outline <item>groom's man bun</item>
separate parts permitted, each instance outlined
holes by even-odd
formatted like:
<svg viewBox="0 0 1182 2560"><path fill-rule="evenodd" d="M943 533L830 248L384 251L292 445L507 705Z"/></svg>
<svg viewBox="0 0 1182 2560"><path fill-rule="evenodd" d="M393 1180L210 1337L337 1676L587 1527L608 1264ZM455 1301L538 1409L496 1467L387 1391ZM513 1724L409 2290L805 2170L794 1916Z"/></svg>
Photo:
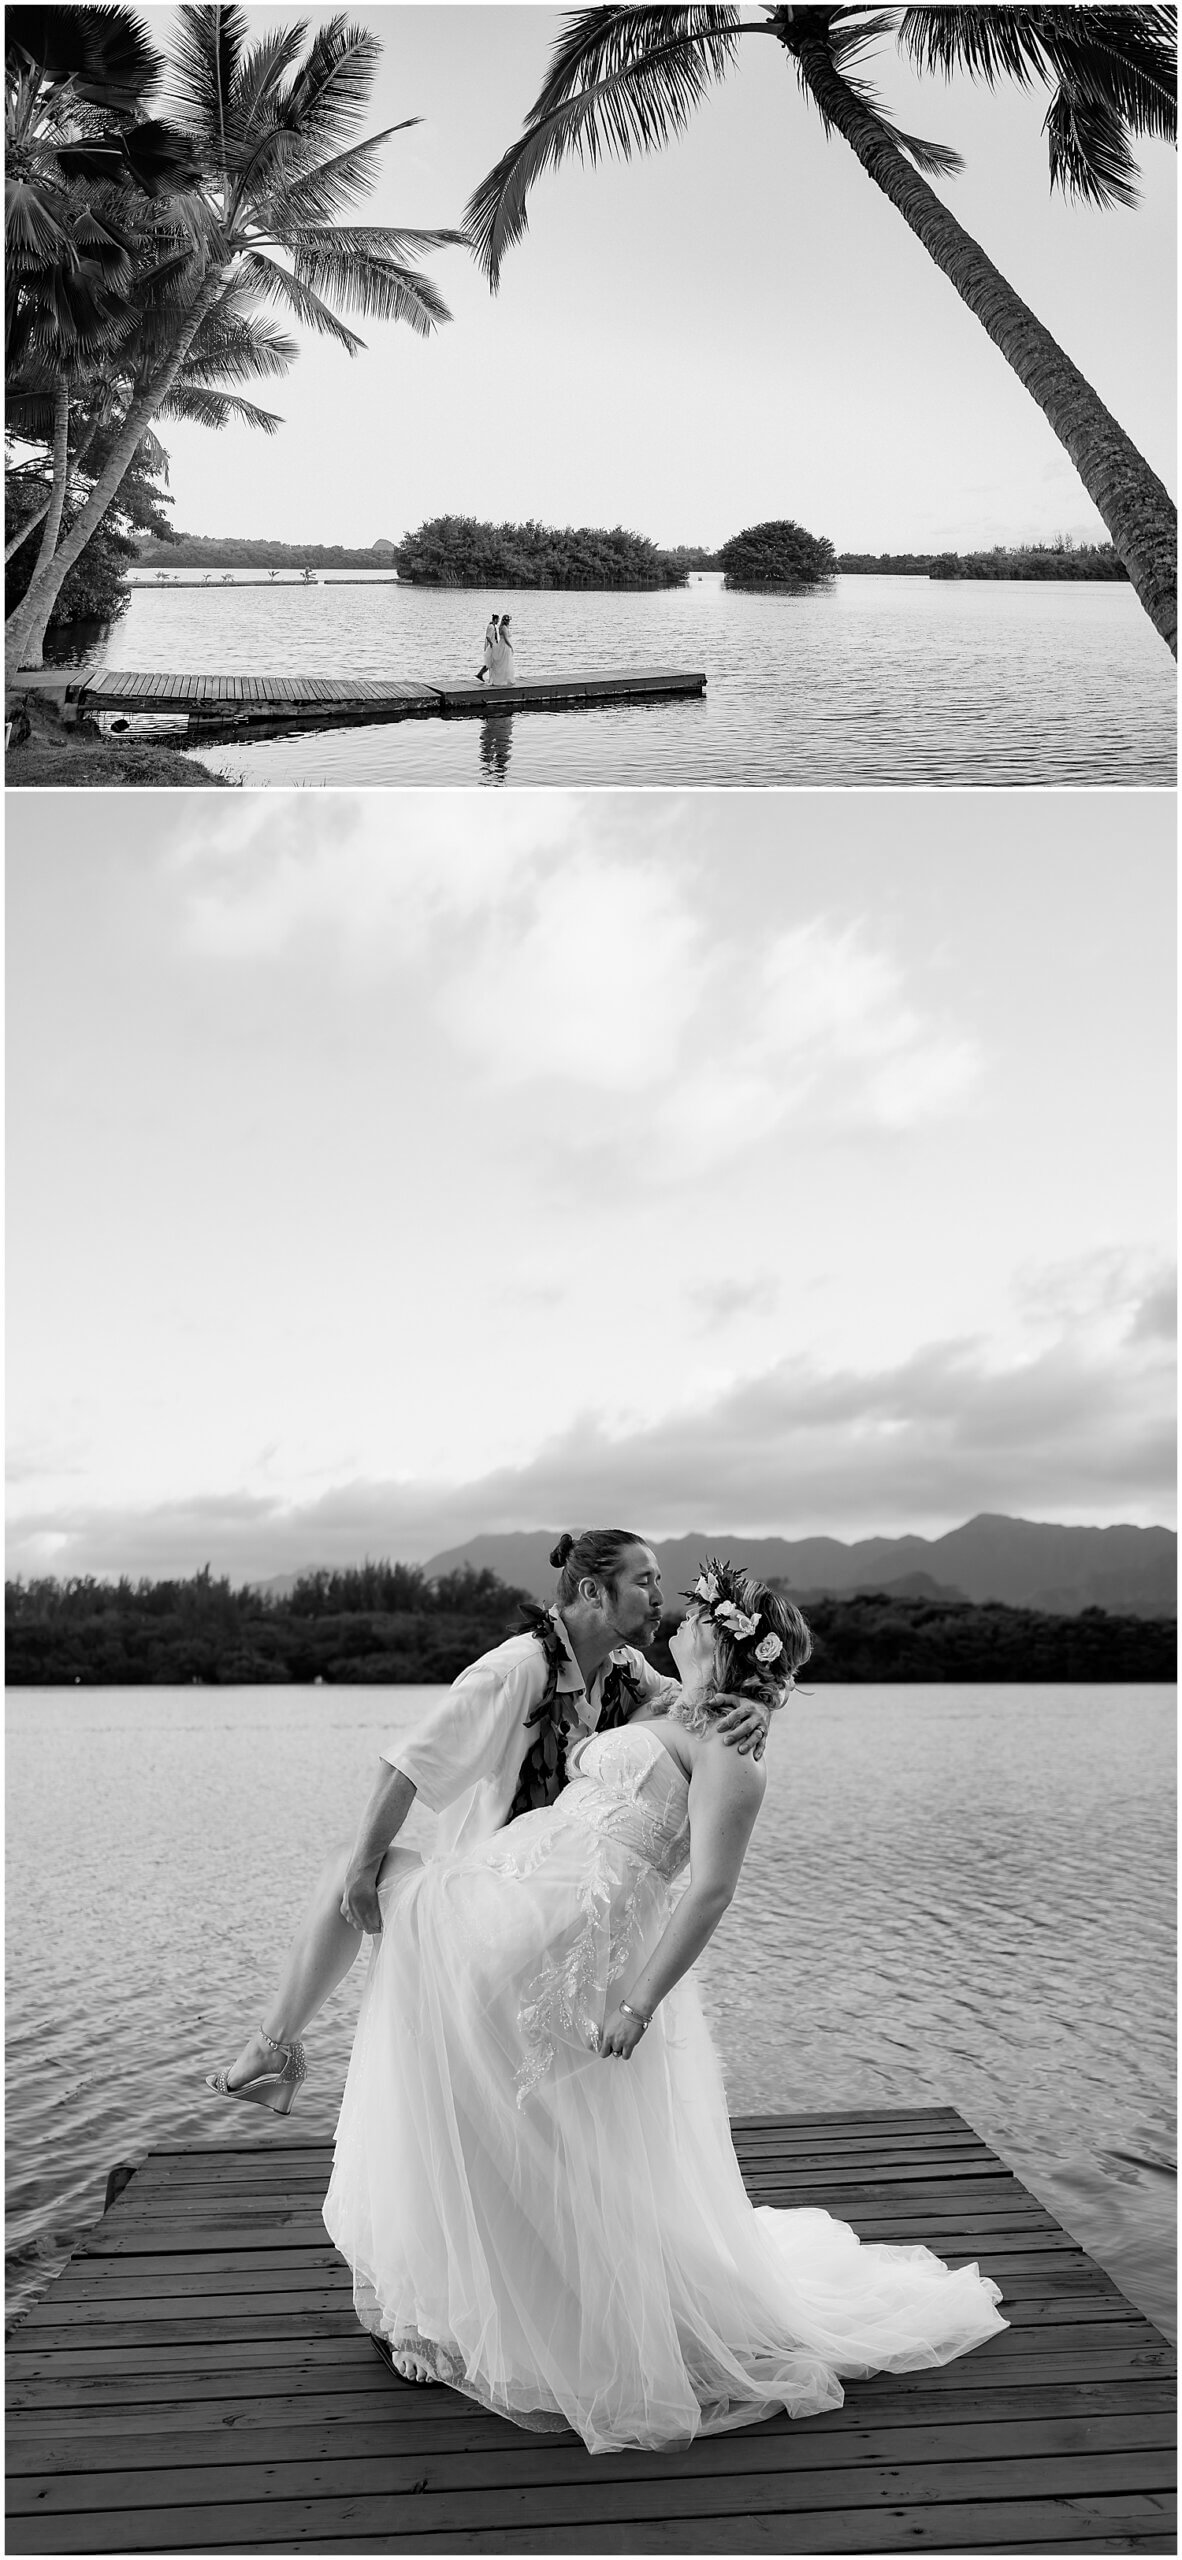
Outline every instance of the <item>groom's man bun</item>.
<svg viewBox="0 0 1182 2560"><path fill-rule="evenodd" d="M618 1529L584 1531L577 1536L568 1532L561 1535L551 1552L550 1562L560 1575L557 1598L560 1606L574 1600L581 1580L591 1577L613 1589L621 1558L628 1549L647 1543L635 1531Z"/></svg>

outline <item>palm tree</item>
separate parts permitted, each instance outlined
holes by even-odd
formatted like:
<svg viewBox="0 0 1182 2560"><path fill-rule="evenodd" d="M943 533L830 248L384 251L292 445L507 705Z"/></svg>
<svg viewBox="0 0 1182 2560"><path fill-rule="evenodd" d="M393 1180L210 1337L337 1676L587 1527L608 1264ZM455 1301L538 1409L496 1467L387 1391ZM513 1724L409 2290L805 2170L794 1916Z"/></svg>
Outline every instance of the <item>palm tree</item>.
<svg viewBox="0 0 1182 2560"><path fill-rule="evenodd" d="M8 11L6 33L5 160L7 426L11 433L22 405L49 411L40 431L50 450L50 479L45 501L26 513L5 557L41 522L44 528L36 570L48 564L56 548L66 497L72 396L126 331L127 302L135 271L140 223L152 200L197 176L184 138L141 112L163 69L138 18L127 7L17 7Z"/></svg>
<svg viewBox="0 0 1182 2560"><path fill-rule="evenodd" d="M168 199L173 251L158 262L156 358L134 397L80 513L6 625L6 675L38 660L43 634L63 579L104 516L148 426L167 410L199 333L232 310L240 316L270 301L354 355L364 344L340 314L402 321L424 335L450 316L433 282L411 263L416 252L464 242L462 232L354 225L339 218L373 180L382 144L417 118L354 142L381 50L373 33L334 17L307 44L304 25L279 30L248 47L245 12L238 6L182 6L171 74L170 118L186 137L202 177L199 187Z"/></svg>
<svg viewBox="0 0 1182 2560"><path fill-rule="evenodd" d="M744 21L735 7L601 7L571 14L523 134L476 190L467 209L468 234L495 291L505 252L527 230L527 197L537 177L572 154L592 160L658 147L683 130L712 83L727 73L747 36L771 37L787 55L829 134L839 133L997 345L1066 447L1147 612L1176 655L1176 513L1166 490L1090 385L926 181L961 166L956 155L893 126L860 69L867 50L891 32L921 69L1050 86L1046 124L1052 186L1101 206L1135 202L1134 137L1175 138L1176 43L1172 8L1082 6L953 8L769 7L758 21Z"/></svg>
<svg viewBox="0 0 1182 2560"><path fill-rule="evenodd" d="M93 482L124 423L131 405L159 359L160 312L153 308L150 290L142 292L120 340L89 364L75 367L68 378L69 412L66 422L74 437L59 466L57 439L62 429L63 373L27 365L20 387L9 392L5 426L20 441L50 448L50 484L45 492L44 465L25 474L27 512L6 545L6 561L47 515L72 522L78 504L70 490L85 470ZM240 306L232 292L200 329L157 419L181 419L216 429L234 422L272 435L283 422L280 417L227 386L285 373L298 355L297 343L272 322ZM140 463L167 477L167 456L149 428L107 512L116 514ZM20 567L12 581L16 603L27 589ZM70 592L67 578L57 600Z"/></svg>

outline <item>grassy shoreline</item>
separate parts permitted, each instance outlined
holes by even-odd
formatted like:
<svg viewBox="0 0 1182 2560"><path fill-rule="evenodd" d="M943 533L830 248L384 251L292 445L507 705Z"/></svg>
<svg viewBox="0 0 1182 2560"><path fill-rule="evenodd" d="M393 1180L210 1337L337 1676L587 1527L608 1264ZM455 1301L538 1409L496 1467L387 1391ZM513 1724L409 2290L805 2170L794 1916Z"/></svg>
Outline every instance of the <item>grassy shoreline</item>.
<svg viewBox="0 0 1182 2560"><path fill-rule="evenodd" d="M63 725L46 703L31 695L22 696L17 685L10 699L9 711L22 710L29 721L29 734L22 742L10 744L5 754L4 788L149 789L237 788L236 784L211 770L191 753L181 754L178 746L143 739L99 736Z"/></svg>

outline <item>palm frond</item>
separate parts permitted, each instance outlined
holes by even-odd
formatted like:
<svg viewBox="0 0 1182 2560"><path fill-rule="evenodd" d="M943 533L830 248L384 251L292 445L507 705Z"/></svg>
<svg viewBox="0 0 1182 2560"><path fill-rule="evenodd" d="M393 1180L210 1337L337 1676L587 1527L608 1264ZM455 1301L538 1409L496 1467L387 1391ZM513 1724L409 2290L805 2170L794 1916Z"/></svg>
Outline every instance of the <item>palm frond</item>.
<svg viewBox="0 0 1182 2560"><path fill-rule="evenodd" d="M660 52L671 50L680 58L676 79L684 95L687 115L734 64L740 11L730 6L688 8L608 6L567 13L563 32L554 48L544 84L526 120L535 125L583 91L622 72L639 71Z"/></svg>
<svg viewBox="0 0 1182 2560"><path fill-rule="evenodd" d="M265 299L284 304L296 318L319 334L330 337L352 355L362 350L365 342L346 327L311 287L258 249L252 249L242 257L239 273L248 286Z"/></svg>
<svg viewBox="0 0 1182 2560"><path fill-rule="evenodd" d="M277 29L248 50L237 65L227 99L227 127L237 138L247 136L257 128L263 109L283 93L283 84L299 63L304 30L298 26Z"/></svg>
<svg viewBox="0 0 1182 2560"><path fill-rule="evenodd" d="M351 206L356 197L375 181L379 151L391 135L418 124L422 120L413 116L292 177L282 188L284 220L330 222Z"/></svg>
<svg viewBox="0 0 1182 2560"><path fill-rule="evenodd" d="M1053 94L1045 121L1052 185L1099 205L1135 203L1138 171L1131 146L1133 136L1176 140L1177 53L1175 12L1167 7L1080 7L945 9L937 6L903 10L898 40L921 69L941 71L948 78L958 69L995 87L1003 79L1051 87Z"/></svg>
<svg viewBox="0 0 1182 2560"><path fill-rule="evenodd" d="M141 19L126 7L87 6L19 6L6 11L6 59L23 56L52 85L71 83L73 96L113 114L132 114L160 76L161 64Z"/></svg>
<svg viewBox="0 0 1182 2560"><path fill-rule="evenodd" d="M420 335L429 335L436 326L450 320L451 314L431 279L395 258L340 248L329 233L321 247L299 246L293 259L298 282L318 294L330 296L333 303L364 318L407 322Z"/></svg>
<svg viewBox="0 0 1182 2560"><path fill-rule="evenodd" d="M1048 141L1051 186L1099 207L1134 207L1138 200L1138 170L1122 119L1097 102L1073 95L1065 88L1057 89L1042 126Z"/></svg>
<svg viewBox="0 0 1182 2560"><path fill-rule="evenodd" d="M316 251L332 245L350 254L382 255L402 259L443 247L468 245L466 232L446 228L421 230L383 226L354 226L333 224L301 226L296 245L299 250Z"/></svg>
<svg viewBox="0 0 1182 2560"><path fill-rule="evenodd" d="M246 46L247 24L244 8L231 5L198 5L196 0L184 0L178 11L171 58L171 84L182 106L196 118L205 146L216 154L225 130L226 108L238 66Z"/></svg>
<svg viewBox="0 0 1182 2560"><path fill-rule="evenodd" d="M152 198L167 197L177 192L191 190L201 184L202 170L190 138L174 126L157 119L141 121L122 136L128 174L142 193Z"/></svg>
<svg viewBox="0 0 1182 2560"><path fill-rule="evenodd" d="M903 8L897 30L899 44L921 70L942 73L947 79L962 71L995 87L1005 78L1026 85L1049 78L1048 66L1037 25L1043 13L1036 8L981 7L953 8L924 6Z"/></svg>
<svg viewBox="0 0 1182 2560"><path fill-rule="evenodd" d="M258 377L279 377L285 374L298 357L298 343L262 314L247 316L218 310L203 324L184 361L184 379L197 383L223 380L239 382Z"/></svg>
<svg viewBox="0 0 1182 2560"><path fill-rule="evenodd" d="M240 396L192 384L178 383L160 407L158 414L217 429L234 422L254 427L269 435L275 433L284 421L279 414L268 412Z"/></svg>
<svg viewBox="0 0 1182 2560"><path fill-rule="evenodd" d="M353 132L367 104L381 56L381 42L373 32L337 16L316 33L304 64L292 81L281 115L283 124L321 146L343 141Z"/></svg>
<svg viewBox="0 0 1182 2560"><path fill-rule="evenodd" d="M465 231L494 291L506 252L528 229L527 198L539 176L572 155L596 164L606 151L622 159L660 147L685 129L712 82L731 66L740 29L736 9L601 8L573 16L523 134L476 189L465 211Z"/></svg>
<svg viewBox="0 0 1182 2560"><path fill-rule="evenodd" d="M19 178L8 178L5 193L5 222L6 256L10 264L27 267L58 258L69 260L73 253L70 235L40 187Z"/></svg>

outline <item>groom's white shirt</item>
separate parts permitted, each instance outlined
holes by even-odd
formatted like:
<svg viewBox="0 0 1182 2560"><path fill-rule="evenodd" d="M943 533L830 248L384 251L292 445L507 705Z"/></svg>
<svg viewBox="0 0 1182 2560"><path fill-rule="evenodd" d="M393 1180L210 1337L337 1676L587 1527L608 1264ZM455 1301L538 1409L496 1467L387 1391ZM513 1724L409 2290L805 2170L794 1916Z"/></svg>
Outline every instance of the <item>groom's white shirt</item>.
<svg viewBox="0 0 1182 2560"><path fill-rule="evenodd" d="M502 1826L515 1793L524 1756L533 1735L525 1732L526 1720L546 1688L547 1664L540 1644L525 1631L483 1655L460 1675L446 1696L422 1723L383 1744L380 1756L412 1780L424 1805L438 1816L435 1855L491 1837ZM571 1742L596 1729L601 1711L603 1678L612 1665L625 1663L646 1696L656 1694L665 1684L640 1653L627 1646L614 1649L586 1687L557 1608L549 1613L558 1630L566 1659L558 1666L558 1691L569 1700Z"/></svg>

